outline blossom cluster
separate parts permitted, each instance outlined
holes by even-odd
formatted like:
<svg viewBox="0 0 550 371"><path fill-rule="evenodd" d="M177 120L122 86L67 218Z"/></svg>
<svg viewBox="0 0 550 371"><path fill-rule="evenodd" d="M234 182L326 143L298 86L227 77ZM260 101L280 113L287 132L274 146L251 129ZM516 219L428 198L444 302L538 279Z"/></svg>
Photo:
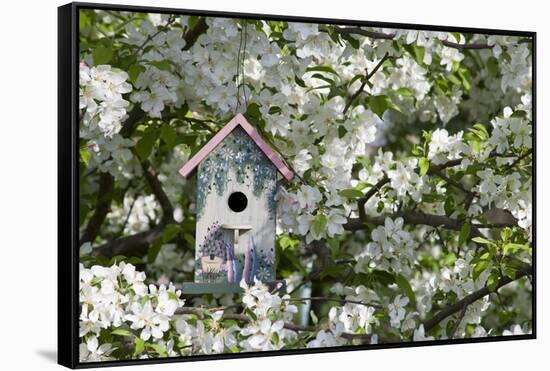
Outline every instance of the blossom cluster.
<svg viewBox="0 0 550 371"><path fill-rule="evenodd" d="M81 62L79 72L79 107L81 111L82 129L87 128L80 136L86 136L92 134L94 130L99 130L104 136L111 137L120 131L126 112L129 102L123 98L123 95L132 91L132 86L127 82L128 74L123 71L114 71L110 65L102 65L90 67Z"/></svg>
<svg viewBox="0 0 550 371"><path fill-rule="evenodd" d="M253 319L241 328L240 334L246 337L240 344L243 350L247 351L270 350L277 350L282 348L285 344L285 340L296 338L296 332L285 328L284 325L285 321L292 321L294 315L297 311L297 307L289 303L290 296L270 293L265 286L260 281L255 280L254 285L249 286L243 280L240 285L244 290L242 301L247 312Z"/></svg>
<svg viewBox="0 0 550 371"><path fill-rule="evenodd" d="M169 322L178 307L182 306L184 302L180 297L181 291L175 289L173 285L157 287L153 285L146 286L145 281L146 275L142 272L138 272L133 265L122 263L108 267L96 265L86 269L81 263L80 268L79 298L80 304L80 326L79 335L81 339L80 352L81 361L97 361L111 359L111 353L117 349L110 342L99 344L99 339L103 331L111 332L113 329L134 330L139 338L144 341L152 339L161 340L170 327Z"/></svg>
<svg viewBox="0 0 550 371"><path fill-rule="evenodd" d="M409 232L404 229L404 222L403 218L397 218L393 220L387 217L383 226L376 227L371 233L372 242L369 242L363 250L360 250L356 257L357 263L354 268L357 273L364 272L368 272L370 268L380 269L400 273L402 272L409 273L415 261L415 255L414 250L415 244Z"/></svg>
<svg viewBox="0 0 550 371"><path fill-rule="evenodd" d="M87 362L113 359L114 355L122 347L133 346L117 338L118 336L131 339L135 348L134 357L146 358L152 356L220 353L227 351L252 351L281 349L289 339L297 338L296 332L284 328L285 321L292 321L294 315L297 311L297 307L289 302L289 296L270 292L267 287L257 280L250 286L241 282L244 292L242 300L245 310L247 321L242 327L224 321L224 310L190 310L194 314L178 313L178 309L183 308L185 302L181 297L181 292L172 284L156 286L151 284L147 285L145 273L136 271L133 265L121 262L117 265L106 267L95 265L89 268L80 265L80 351L80 361ZM107 341L99 339L112 339Z"/></svg>
<svg viewBox="0 0 550 371"><path fill-rule="evenodd" d="M112 65L96 64L90 48L81 50L80 80L81 195L84 220L88 222L98 189L98 177L108 173L116 180L111 207L94 245L110 236L137 235L163 223L161 207L144 178L144 154L174 210L173 221L180 227L192 223L196 206L187 188L195 187L176 172L235 112L244 113L295 173L294 181L282 184L277 194L279 246L278 275L282 275L292 296L271 291L260 282L242 286L243 295L215 295L192 298L192 306L184 306L180 291L171 283L188 281L194 267L193 236L163 241L155 258L140 257L148 276L126 263L81 268L81 357L83 361L334 346L392 341L412 341L530 333L530 280L517 280L499 290L499 302L515 309L503 316L493 296L486 296L429 328L422 325L440 309L496 282L495 271L513 277L507 262L491 252L493 245L521 251L511 258L530 264L532 212L532 67L530 41L508 36L368 28L372 32L387 35L380 39L341 31L341 26L152 14L139 16L104 30L113 40ZM310 314L311 302L298 300L298 295L329 289L335 296ZM511 236L500 236L499 221L490 220L493 214L508 216ZM122 131L130 112L143 112L131 134ZM487 48L468 50L452 46L470 43L487 44ZM408 216L434 217L437 222L423 224ZM82 254L89 254L92 243L82 245ZM282 236L293 241L283 246ZM187 36L199 30L196 40ZM127 66L127 55L135 57Z"/></svg>

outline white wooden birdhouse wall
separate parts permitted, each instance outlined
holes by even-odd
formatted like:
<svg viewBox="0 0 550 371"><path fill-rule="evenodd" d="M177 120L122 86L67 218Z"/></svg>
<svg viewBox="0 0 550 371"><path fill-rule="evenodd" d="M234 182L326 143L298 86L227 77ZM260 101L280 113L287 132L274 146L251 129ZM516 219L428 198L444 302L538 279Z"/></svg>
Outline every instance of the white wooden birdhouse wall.
<svg viewBox="0 0 550 371"><path fill-rule="evenodd" d="M265 282L275 282L275 269L276 197L278 171L289 181L293 176L291 172L242 115L238 114L205 145L179 172L186 177L197 167L197 184L196 211L197 215L195 257L195 282L211 284L238 284L242 278L249 283L255 278Z"/></svg>

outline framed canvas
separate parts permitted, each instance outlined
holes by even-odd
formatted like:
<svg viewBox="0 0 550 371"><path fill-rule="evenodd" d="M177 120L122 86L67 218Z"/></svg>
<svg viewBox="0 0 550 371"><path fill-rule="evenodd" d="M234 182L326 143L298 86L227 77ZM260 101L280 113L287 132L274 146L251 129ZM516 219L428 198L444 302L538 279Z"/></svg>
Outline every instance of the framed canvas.
<svg viewBox="0 0 550 371"><path fill-rule="evenodd" d="M535 32L467 28L113 5L72 3L59 8L59 103L58 358L61 365L73 368L449 344L526 339L536 337L535 154L536 105L535 86L536 38Z"/></svg>

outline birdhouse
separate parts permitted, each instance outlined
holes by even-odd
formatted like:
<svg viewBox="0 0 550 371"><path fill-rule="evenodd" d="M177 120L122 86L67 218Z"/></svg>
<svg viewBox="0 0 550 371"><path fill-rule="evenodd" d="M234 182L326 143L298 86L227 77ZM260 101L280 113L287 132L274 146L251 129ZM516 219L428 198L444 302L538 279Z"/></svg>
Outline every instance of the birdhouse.
<svg viewBox="0 0 550 371"><path fill-rule="evenodd" d="M286 180L292 179L293 174L278 156L241 114L238 114L226 125L180 169L180 174L187 177L197 168L195 261L194 282L183 284L183 293L220 293L239 292L241 279L251 284L255 278L271 286L276 286L276 274L275 270L276 196L279 173Z"/></svg>

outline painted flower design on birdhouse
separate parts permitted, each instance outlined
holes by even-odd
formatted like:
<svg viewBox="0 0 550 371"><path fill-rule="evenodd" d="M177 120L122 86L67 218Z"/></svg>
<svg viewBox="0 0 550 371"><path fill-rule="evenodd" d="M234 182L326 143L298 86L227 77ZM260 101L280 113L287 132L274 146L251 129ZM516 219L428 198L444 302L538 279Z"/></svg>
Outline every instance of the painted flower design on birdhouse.
<svg viewBox="0 0 550 371"><path fill-rule="evenodd" d="M223 240L223 230L218 222L208 228L204 241L199 247L198 255L201 257L199 258L200 264L200 268L206 281L211 282L216 282L219 275L223 272L226 262L227 251L230 246L228 242Z"/></svg>
<svg viewBox="0 0 550 371"><path fill-rule="evenodd" d="M224 127L192 158L179 171L183 176L187 176L197 168L197 184L196 207L197 218L196 235L195 284L183 284L192 291L198 286L202 292L224 292L236 290L241 279L251 283L255 278L267 283L275 281L275 260L276 196L279 174L289 181L294 175L240 113Z"/></svg>

